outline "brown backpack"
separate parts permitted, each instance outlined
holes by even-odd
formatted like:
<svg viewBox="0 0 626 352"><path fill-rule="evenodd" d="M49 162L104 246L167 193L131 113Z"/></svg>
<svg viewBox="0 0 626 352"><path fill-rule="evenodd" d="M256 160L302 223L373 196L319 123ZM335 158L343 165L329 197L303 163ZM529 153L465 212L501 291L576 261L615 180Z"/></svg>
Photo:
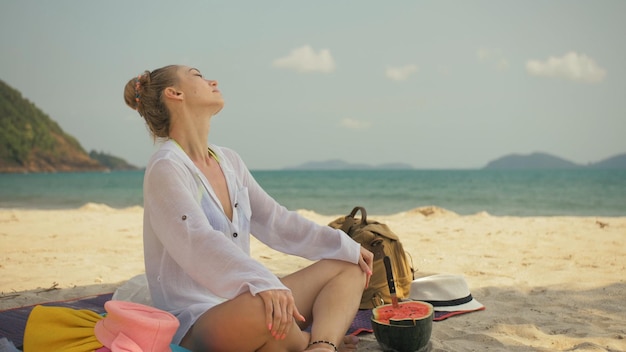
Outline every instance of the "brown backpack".
<svg viewBox="0 0 626 352"><path fill-rule="evenodd" d="M373 271L369 285L363 293L359 309L370 309L383 304L391 304L391 297L388 285L383 258L389 255L393 272L397 297L401 299L408 297L411 283L414 279L414 271L410 256L404 250L397 235L386 225L372 220L368 221L366 211L363 207L356 206L349 215L341 217L329 223L330 227L341 229L352 238L374 254ZM361 219L355 219L356 213L361 211Z"/></svg>

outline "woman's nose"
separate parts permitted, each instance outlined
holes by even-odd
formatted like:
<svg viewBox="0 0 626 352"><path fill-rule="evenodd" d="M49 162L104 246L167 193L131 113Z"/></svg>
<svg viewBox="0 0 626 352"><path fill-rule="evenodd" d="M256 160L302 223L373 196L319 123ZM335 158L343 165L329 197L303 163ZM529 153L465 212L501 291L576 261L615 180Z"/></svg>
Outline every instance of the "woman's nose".
<svg viewBox="0 0 626 352"><path fill-rule="evenodd" d="M208 80L210 85L216 87L218 85L218 81L216 80Z"/></svg>

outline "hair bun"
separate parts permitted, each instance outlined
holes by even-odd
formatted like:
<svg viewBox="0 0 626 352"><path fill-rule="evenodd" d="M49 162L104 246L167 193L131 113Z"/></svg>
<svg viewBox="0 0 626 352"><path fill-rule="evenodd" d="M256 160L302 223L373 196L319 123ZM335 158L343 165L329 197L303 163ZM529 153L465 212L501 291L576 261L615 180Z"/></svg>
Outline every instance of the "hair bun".
<svg viewBox="0 0 626 352"><path fill-rule="evenodd" d="M143 71L145 72L129 80L124 89L124 99L126 104L131 108L135 110L138 110L141 103L141 95L143 88L147 84L149 84L150 72L148 71Z"/></svg>

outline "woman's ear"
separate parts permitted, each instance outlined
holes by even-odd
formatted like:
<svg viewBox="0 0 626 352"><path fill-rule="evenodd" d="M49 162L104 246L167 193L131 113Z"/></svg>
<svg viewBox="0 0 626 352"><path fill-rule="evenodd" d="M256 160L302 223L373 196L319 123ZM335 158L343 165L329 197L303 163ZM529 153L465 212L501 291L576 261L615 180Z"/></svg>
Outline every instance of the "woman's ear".
<svg viewBox="0 0 626 352"><path fill-rule="evenodd" d="M170 99L177 100L183 100L183 92L178 90L173 87L169 87L165 88L163 93L165 97Z"/></svg>

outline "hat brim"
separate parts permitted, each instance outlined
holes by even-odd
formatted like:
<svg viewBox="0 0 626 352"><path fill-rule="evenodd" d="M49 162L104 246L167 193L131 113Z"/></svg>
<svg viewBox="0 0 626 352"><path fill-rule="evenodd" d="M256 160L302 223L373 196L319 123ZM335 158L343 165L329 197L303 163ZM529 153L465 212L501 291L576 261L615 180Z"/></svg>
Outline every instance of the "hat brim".
<svg viewBox="0 0 626 352"><path fill-rule="evenodd" d="M431 302L435 311L443 311L447 312L462 311L472 311L482 309L484 308L484 305L479 302L475 299L470 300L472 301L463 304L452 306L437 306ZM415 299L411 299L411 300L428 302L429 301Z"/></svg>

